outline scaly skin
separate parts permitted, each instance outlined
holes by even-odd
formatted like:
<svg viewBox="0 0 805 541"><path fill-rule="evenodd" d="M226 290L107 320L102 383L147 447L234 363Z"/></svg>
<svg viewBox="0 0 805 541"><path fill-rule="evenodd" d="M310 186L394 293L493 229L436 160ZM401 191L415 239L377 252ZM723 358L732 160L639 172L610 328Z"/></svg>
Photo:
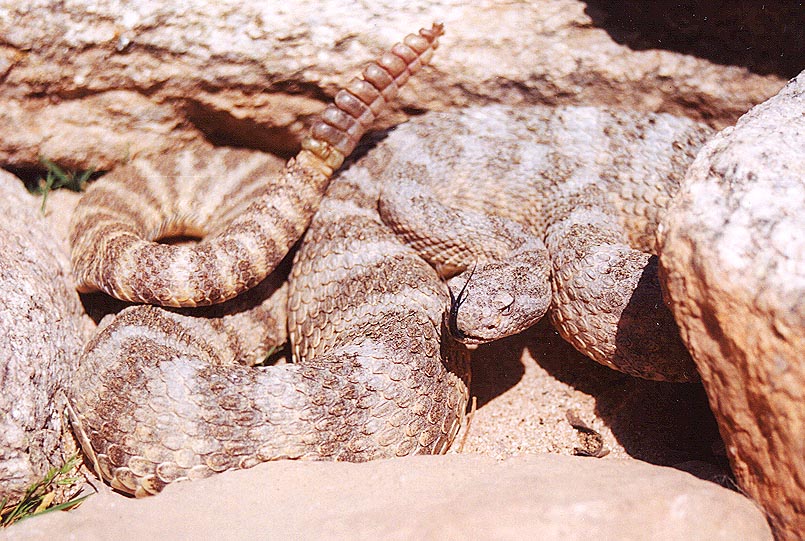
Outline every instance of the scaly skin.
<svg viewBox="0 0 805 541"><path fill-rule="evenodd" d="M73 270L80 292L103 291L122 300L177 307L203 306L223 302L255 286L274 270L308 226L328 186L331 177L402 84L428 62L443 30L440 24L411 35L364 69L362 77L351 80L316 121L297 156L289 161L280 175L261 163L239 164L237 158L229 160L235 176L249 183L240 191L225 191L216 186L217 180L201 173L207 162L205 154L184 153L172 159L143 159L116 170L92 185L80 202L70 225ZM183 245L159 244L158 239L176 236L204 237L198 243Z"/></svg>
<svg viewBox="0 0 805 541"><path fill-rule="evenodd" d="M454 303L450 329L467 343L480 343L521 331L541 317L548 308L558 332L584 354L605 365L644 378L677 381L697 379L696 370L678 335L677 327L661 296L653 240L658 220L699 148L712 132L708 127L680 117L583 107L521 107L486 106L445 113L429 113L395 129L380 146L388 165L383 173L384 190L379 207L384 221L446 277L453 291L465 290L460 303Z"/></svg>
<svg viewBox="0 0 805 541"><path fill-rule="evenodd" d="M356 167L356 180L338 179L298 252L289 289L282 285L281 273L271 274L253 291L200 312L134 305L104 323L85 349L68 400L68 412L83 447L99 474L117 489L140 496L158 493L166 484L282 458L359 461L412 454L445 452L460 427L468 397L466 382L469 376L466 350L442 332L446 292L436 273L381 224L376 209L378 187ZM144 198L130 214L141 217L157 204L146 195L202 190L227 168L243 175L243 191L234 191L239 179L230 180L233 203L212 231L221 245L244 246L266 253L241 260L249 278L235 272L235 282L245 287L281 256L275 250L304 227L330 172L353 148L359 136L387 98L379 97L428 61L442 27L438 26L407 39L363 72L367 82L353 81L318 123L300 155L289 163L279 187L264 187L252 182L254 171L267 168L254 153L210 150L201 169L194 151L179 155L174 166L192 171L197 189L162 186L168 175L145 175L139 192ZM287 308L295 363L257 368L240 363L259 361L273 343L282 343ZM76 220L78 233L127 236L100 211L101 222L95 226L86 212ZM221 283L234 280L229 269L242 266L234 248L210 262L210 273L222 276ZM169 285L159 284L169 292L146 294L161 299L192 298L195 305L227 294L170 296ZM284 220L292 215L303 224L256 222L274 217ZM91 202L90 207L114 215L119 208ZM143 243L126 257L150 253ZM98 252L117 245L112 237ZM183 269L174 261L164 272ZM282 183L301 183L295 190ZM148 257L137 266L151 266ZM279 193L279 203L267 198ZM123 188L106 188L107 194Z"/></svg>

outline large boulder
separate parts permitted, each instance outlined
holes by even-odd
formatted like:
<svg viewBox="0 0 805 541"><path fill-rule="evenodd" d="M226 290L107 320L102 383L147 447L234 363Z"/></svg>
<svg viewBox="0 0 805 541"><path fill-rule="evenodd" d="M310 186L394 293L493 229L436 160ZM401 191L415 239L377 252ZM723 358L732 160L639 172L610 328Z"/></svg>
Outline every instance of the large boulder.
<svg viewBox="0 0 805 541"><path fill-rule="evenodd" d="M235 4L218 2L128 2L124 0L24 1L0 0L0 163L22 169L36 167L40 154L72 169L107 169L130 156L206 135L210 140L291 154L312 115L367 62L404 35L441 18L447 31L431 68L410 82L385 125L396 124L417 111L492 102L613 105L636 110L668 112L703 119L720 128L730 124L743 112L777 92L786 80L777 74L786 69L767 59L788 58L796 41L791 32L755 33L756 21L774 15L796 29L798 12L775 2L765 2L763 10L746 5L742 10L723 9L701 19L681 20L677 8L655 9L656 16L642 28L621 29L612 22L623 19L611 3L556 0L457 3L446 0L428 0L363 3L307 0L295 1L292 9L283 1L247 0ZM763 51L765 73L726 46L713 61L686 53L710 50L709 43L731 43L726 37L739 32L743 40L739 51ZM688 48L664 48L665 35L690 37ZM643 1L633 11L644 11Z"/></svg>
<svg viewBox="0 0 805 541"><path fill-rule="evenodd" d="M749 111L734 127L723 130L704 147L686 175L683 189L664 220L660 232L662 274L681 333L696 362L719 425L733 469L742 489L764 506L780 539L800 539L805 529L805 293L805 71L775 97Z"/></svg>
<svg viewBox="0 0 805 541"><path fill-rule="evenodd" d="M580 458L545 454L525 456L501 461L472 455L422 456L357 464L283 461L261 464L250 470L234 471L195 482L170 485L159 497L121 503L119 496L109 493L95 495L70 514L50 514L10 527L6 539L50 540L67 539L193 539L214 536L218 539L328 539L332 540L419 539L544 539L614 541L630 539L705 541L772 540L771 532L761 511L739 494L680 471L629 460Z"/></svg>
<svg viewBox="0 0 805 541"><path fill-rule="evenodd" d="M39 203L26 192L18 178L0 169L0 297L0 499L6 495L12 502L19 497L32 482L40 480L52 466L61 466L71 443L70 438L62 439L63 421L56 394L74 371L83 338L82 310L79 298L70 279L68 257L37 207Z"/></svg>

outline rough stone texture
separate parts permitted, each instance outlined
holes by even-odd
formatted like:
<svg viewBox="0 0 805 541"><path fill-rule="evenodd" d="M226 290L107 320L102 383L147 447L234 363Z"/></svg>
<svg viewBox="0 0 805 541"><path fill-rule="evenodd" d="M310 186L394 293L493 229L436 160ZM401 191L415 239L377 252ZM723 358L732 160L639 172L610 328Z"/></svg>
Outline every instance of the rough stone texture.
<svg viewBox="0 0 805 541"><path fill-rule="evenodd" d="M386 117L387 125L404 120L405 113L488 102L615 105L636 110L668 112L703 119L720 128L731 123L742 113L779 90L801 45L805 14L781 1L745 3L742 9L720 9L713 18L706 1L682 11L675 3L659 2L652 6L653 19L624 27L634 13L644 13L645 2L636 2L628 17L610 3L551 0L529 2L426 0L355 4L343 0L294 2L292 8L278 1L167 3L113 0L33 1L0 0L0 163L20 169L36 168L41 154L69 167L105 169L144 150L196 138L202 131L209 139L292 154L308 120L356 69L407 32L441 18L447 31L432 71L408 85L396 112ZM732 43L739 34L742 47L720 49L722 54L707 60L710 43ZM771 16L788 23L786 31L755 23Z"/></svg>
<svg viewBox="0 0 805 541"><path fill-rule="evenodd" d="M69 277L69 265L66 254L53 236L41 214L36 210L37 200L25 192L20 180L8 173L0 171L0 313L0 496L8 496L11 501L23 492L26 486L42 477L51 466L63 464L62 452L70 440L61 441L62 421L53 395L73 370L82 341L81 305Z"/></svg>
<svg viewBox="0 0 805 541"><path fill-rule="evenodd" d="M677 321L700 372L740 487L764 506L780 539L800 539L805 529L805 271L805 71L775 97L751 110L734 127L722 131L703 148L688 172L681 194L664 220L660 234L662 270Z"/></svg>
<svg viewBox="0 0 805 541"><path fill-rule="evenodd" d="M60 242L60 246L64 254L70 254L69 235L69 224L75 207L83 194L84 193L63 189L59 189L49 193L45 205L44 216L52 235ZM35 202L41 208L41 199L37 198Z"/></svg>
<svg viewBox="0 0 805 541"><path fill-rule="evenodd" d="M118 497L109 493L95 495L80 508L68 514L52 514L19 523L0 535L0 539L190 539L208 537L212 531L218 539L522 539L527 538L577 540L771 540L771 533L761 511L740 495L679 471L630 461L535 455L500 462L472 455L440 457L415 457L358 464L277 462L262 464L248 471L230 472L210 479L168 487L160 497L121 503Z"/></svg>

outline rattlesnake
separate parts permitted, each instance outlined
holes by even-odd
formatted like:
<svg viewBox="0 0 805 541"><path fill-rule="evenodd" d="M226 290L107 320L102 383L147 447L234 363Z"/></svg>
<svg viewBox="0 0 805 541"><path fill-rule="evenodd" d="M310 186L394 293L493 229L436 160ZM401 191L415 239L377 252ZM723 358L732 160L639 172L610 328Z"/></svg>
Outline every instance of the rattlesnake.
<svg viewBox="0 0 805 541"><path fill-rule="evenodd" d="M559 331L581 351L600 362L643 377L685 381L696 374L659 295L654 258L627 245L650 251L657 219L709 129L685 119L578 107L556 108L491 106L450 113L431 113L398 128L333 182L297 253L287 291L272 274L254 292L203 312L171 311L149 306L130 307L102 327L86 348L70 399L70 414L83 445L103 477L119 489L139 495L155 493L169 482L279 458L326 458L357 460L445 450L456 435L467 400L467 351L452 338L476 344L522 330L549 309ZM153 237L179 234L206 235L196 247L173 251L182 255L156 273L146 268L167 259L135 237L130 226L111 225L110 217L126 211L120 201L126 187L107 188L108 200L90 191L74 223L74 259L83 289L98 287L127 299L193 306L218 302L256 283L277 264L314 210L329 175L361 136L348 128L337 111L325 114L335 131L314 128L314 138L285 171L286 182L301 180L304 189L298 201L286 184L266 189L248 181L261 158L244 151L205 151L204 163L240 164L232 185L217 187L219 194L238 193L217 227L194 230L194 219L184 215L139 224L140 231ZM200 178L186 189L189 194L206 186L198 150L188 150L133 188L155 209L183 195L160 191L165 174L178 167ZM175 270L181 286L195 273L188 265L199 260L226 270L219 281L184 287L133 287ZM255 361L282 338L286 312L295 364L257 369L234 363L239 360ZM132 261L136 253L145 272L120 280L114 267L117 260ZM87 253L95 241L108 262L103 266ZM268 206L269 194L279 194L293 204ZM258 237L230 248L245 230ZM268 246L268 254L254 256L254 246ZM266 235L273 222L286 229ZM337 100L353 117L362 114ZM265 331L242 334L243 326Z"/></svg>
<svg viewBox="0 0 805 541"><path fill-rule="evenodd" d="M97 333L86 346L68 398L68 413L83 447L99 474L117 489L140 496L158 492L168 483L281 458L359 460L445 451L457 434L467 402L468 361L465 348L442 334L446 292L433 270L382 226L371 206L373 187L367 182L344 182L332 189L297 256L289 295L279 272L267 277L308 224L332 172L349 153L393 89L429 59L442 28L438 24L397 46L364 71L365 81L354 80L312 128L312 136L276 183L264 185L272 166L257 152L195 148L162 159L136 162L99 181L83 198L72 225L73 261L82 290L98 288L130 300L196 305L221 301L258 282L257 290L196 312L135 305L102 322ZM286 300L295 363L258 369L237 363L259 361L271 344L283 341ZM194 246L166 246L141 239L175 235L207 235ZM204 202L213 195L225 204L215 209Z"/></svg>

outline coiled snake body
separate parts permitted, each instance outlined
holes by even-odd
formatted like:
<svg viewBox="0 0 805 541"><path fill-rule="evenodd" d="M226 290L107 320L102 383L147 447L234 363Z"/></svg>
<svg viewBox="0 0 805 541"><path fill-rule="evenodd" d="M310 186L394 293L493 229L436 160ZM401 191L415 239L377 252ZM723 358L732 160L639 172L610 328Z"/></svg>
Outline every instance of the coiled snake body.
<svg viewBox="0 0 805 541"><path fill-rule="evenodd" d="M548 311L559 333L589 358L626 373L650 379L686 381L698 378L695 367L680 339L675 322L663 299L657 272L655 234L660 217L678 188L687 168L712 130L694 121L665 114L650 114L592 107L522 107L489 106L468 108L458 112L432 113L397 128L380 150L385 153L380 212L385 222L446 277L453 291L462 292L453 304L449 328L466 343L479 343L521 331Z"/></svg>
<svg viewBox="0 0 805 541"><path fill-rule="evenodd" d="M352 150L382 104L393 79L400 81L428 60L441 29L437 26L399 45L336 98L295 160L269 185L272 165L260 154L246 151L191 149L161 164L151 161L134 164L87 192L73 225L73 260L82 290L98 288L125 299L180 307L223 303L200 312L143 306L129 307L103 326L85 349L69 400L71 418L84 448L102 476L117 488L137 495L154 494L171 482L281 458L358 460L445 451L457 433L467 401L469 372L465 344L481 343L523 330L548 311L561 334L589 357L627 373L656 379L689 380L696 374L661 296L652 249L657 221L710 129L687 119L580 107L544 108L477 107L457 112L430 113L399 127L334 181L311 223L332 172ZM249 368L284 338L286 316L294 364ZM286 286L272 271L309 224ZM151 240L179 234L204 237L192 246L164 246ZM222 207L207 205L216 198L228 202Z"/></svg>
<svg viewBox="0 0 805 541"><path fill-rule="evenodd" d="M297 256L291 293L272 272L307 226L328 184L329 176L353 148L393 90L429 59L442 28L436 25L394 47L338 95L298 154L272 183L271 165L256 152L191 149L161 162L138 162L101 180L85 196L72 224L73 262L83 290L98 288L125 299L191 306L219 302L259 283L256 290L200 312L144 306L128 307L102 326L85 348L69 399L70 416L83 447L101 476L118 489L140 496L158 492L168 483L281 458L359 460L445 451L457 433L467 401L467 357L463 347L441 335L446 293L434 271L383 227L372 206L372 184L359 180L334 187ZM282 343L287 303L295 363L257 369L237 362L257 360L274 343ZM205 236L197 245L171 246L155 243L152 239L179 234ZM213 195L225 204L214 209L204 203ZM223 168L228 178L217 178Z"/></svg>

